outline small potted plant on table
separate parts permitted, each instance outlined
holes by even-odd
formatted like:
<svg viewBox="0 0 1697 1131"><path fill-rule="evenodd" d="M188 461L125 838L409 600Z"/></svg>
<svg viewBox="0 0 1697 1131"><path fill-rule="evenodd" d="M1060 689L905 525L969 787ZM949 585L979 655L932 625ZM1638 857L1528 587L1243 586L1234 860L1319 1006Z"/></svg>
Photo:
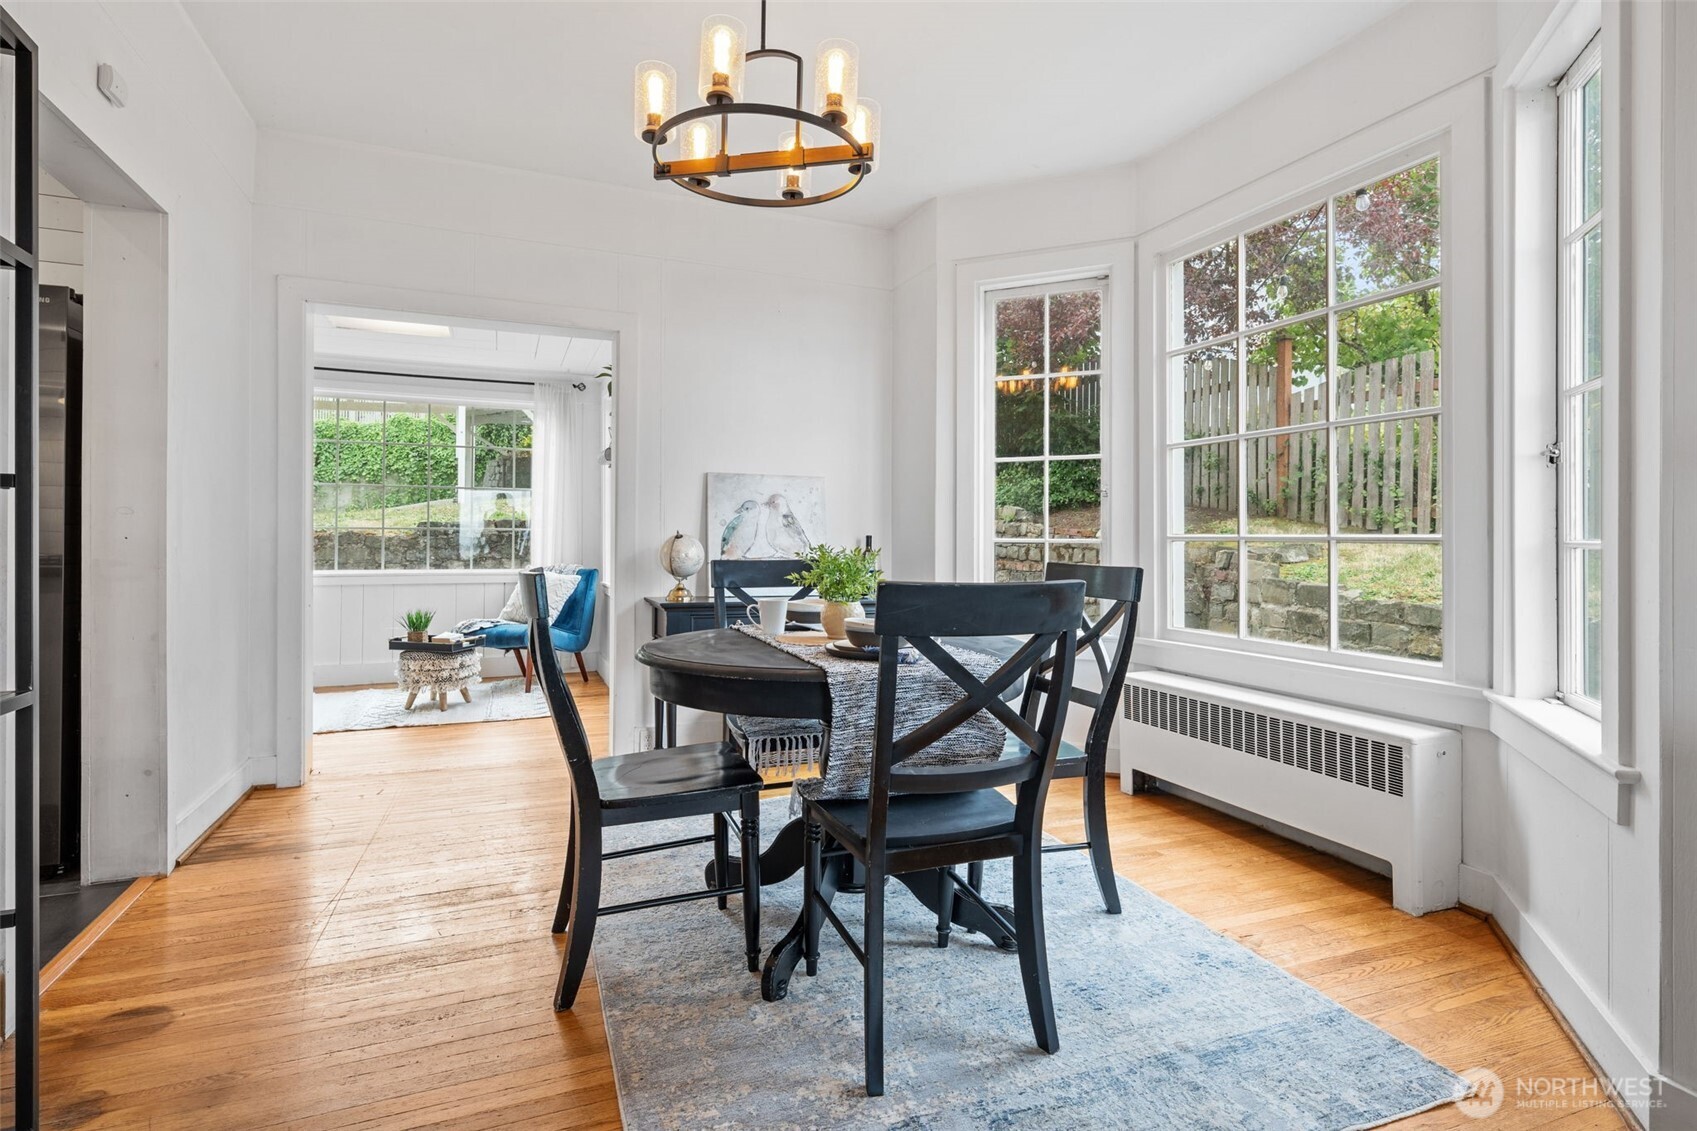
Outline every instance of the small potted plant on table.
<svg viewBox="0 0 1697 1131"><path fill-rule="evenodd" d="M874 593L883 573L877 567L879 551L869 547L837 548L822 544L816 546L804 556L809 568L789 576L791 582L812 587L824 603L821 619L826 635L833 640L845 639L844 619L865 616L860 600Z"/></svg>
<svg viewBox="0 0 1697 1131"><path fill-rule="evenodd" d="M434 617L434 612L429 610L417 609L405 612L398 622L405 628L408 643L423 643L428 640L430 626Z"/></svg>

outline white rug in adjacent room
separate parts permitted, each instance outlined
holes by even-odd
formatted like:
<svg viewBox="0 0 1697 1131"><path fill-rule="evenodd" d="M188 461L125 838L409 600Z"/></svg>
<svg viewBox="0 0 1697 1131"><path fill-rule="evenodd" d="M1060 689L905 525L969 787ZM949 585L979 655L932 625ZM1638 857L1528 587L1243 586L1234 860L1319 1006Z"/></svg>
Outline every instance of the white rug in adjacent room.
<svg viewBox="0 0 1697 1131"><path fill-rule="evenodd" d="M485 681L470 688L472 698L469 703L457 692L449 694L447 710L443 711L421 693L410 712L405 706L406 693L394 687L346 691L315 691L313 698L313 732L320 733L400 727L514 720L547 716L546 700L539 686L526 694L522 677Z"/></svg>

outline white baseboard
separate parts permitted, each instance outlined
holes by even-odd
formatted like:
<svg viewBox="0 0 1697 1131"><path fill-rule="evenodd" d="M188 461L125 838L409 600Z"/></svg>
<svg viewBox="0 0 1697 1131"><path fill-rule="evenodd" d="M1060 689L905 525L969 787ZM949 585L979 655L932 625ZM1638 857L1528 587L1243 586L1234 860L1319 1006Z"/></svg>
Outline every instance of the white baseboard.
<svg viewBox="0 0 1697 1131"><path fill-rule="evenodd" d="M1575 974L1570 963L1491 874L1463 864L1460 885L1461 903L1490 913L1576 1035L1609 1079L1635 1081L1655 1078L1646 1061L1632 1046L1605 1005ZM1627 1098L1642 1126L1659 1128L1644 1088L1635 1088ZM1697 1126L1670 1122L1667 1127Z"/></svg>
<svg viewBox="0 0 1697 1131"><path fill-rule="evenodd" d="M174 868L177 858L244 796L254 783L254 757L245 759L189 805L174 823L172 843L169 847L167 867ZM275 760L273 756L271 776L275 778Z"/></svg>

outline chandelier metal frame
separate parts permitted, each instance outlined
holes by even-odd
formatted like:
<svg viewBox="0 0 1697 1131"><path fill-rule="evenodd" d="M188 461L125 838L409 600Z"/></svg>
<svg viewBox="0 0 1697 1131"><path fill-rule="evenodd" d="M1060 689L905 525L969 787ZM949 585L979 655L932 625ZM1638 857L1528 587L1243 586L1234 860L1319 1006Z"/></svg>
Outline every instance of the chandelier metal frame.
<svg viewBox="0 0 1697 1131"><path fill-rule="evenodd" d="M875 144L857 139L847 126L803 109L804 59L794 52L766 46L766 0L761 0L760 47L743 54L746 62L768 59L789 60L796 68L795 105L735 102L726 99L676 113L654 129L651 144L654 179L672 182L698 195L723 202L756 207L784 208L814 205L839 198L857 187L873 169ZM739 174L796 170L828 166L846 166L852 178L828 191L794 198L754 197L715 189L713 178L726 178ZM746 153L730 153L729 120L736 116L774 118L795 123L795 147ZM659 151L674 131L696 120L719 117L719 152L714 157L664 160ZM841 145L804 147L802 126L824 130L842 141Z"/></svg>

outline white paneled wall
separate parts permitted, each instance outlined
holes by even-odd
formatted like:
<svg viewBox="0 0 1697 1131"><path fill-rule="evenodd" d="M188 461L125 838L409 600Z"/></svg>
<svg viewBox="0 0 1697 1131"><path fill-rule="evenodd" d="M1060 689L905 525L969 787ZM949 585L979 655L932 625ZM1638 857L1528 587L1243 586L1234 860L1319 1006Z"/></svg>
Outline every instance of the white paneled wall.
<svg viewBox="0 0 1697 1131"><path fill-rule="evenodd" d="M39 282L45 286L67 286L79 293L84 293L84 203L43 169L40 174L40 265Z"/></svg>
<svg viewBox="0 0 1697 1131"><path fill-rule="evenodd" d="M345 578L316 577L313 586L313 665L315 686L323 687L382 682L393 676L393 655L386 644L403 631L396 622L407 609L424 608L435 611L434 631L447 631L463 619L496 617L516 584L517 573L492 572L462 579L408 578L391 580L380 575ZM516 674L516 664L502 652L487 652L483 663L486 676Z"/></svg>
<svg viewBox="0 0 1697 1131"><path fill-rule="evenodd" d="M476 574L367 574L314 577L312 606L314 685L319 688L381 683L393 678L393 656L387 641L404 631L396 623L405 611L420 607L436 612L433 631L448 631L461 620L496 617L512 593L520 575L515 571L481 571ZM514 658L500 651L486 651L482 665L486 679L519 674ZM590 669L600 670L603 645L602 602L598 600L595 635L583 656Z"/></svg>

